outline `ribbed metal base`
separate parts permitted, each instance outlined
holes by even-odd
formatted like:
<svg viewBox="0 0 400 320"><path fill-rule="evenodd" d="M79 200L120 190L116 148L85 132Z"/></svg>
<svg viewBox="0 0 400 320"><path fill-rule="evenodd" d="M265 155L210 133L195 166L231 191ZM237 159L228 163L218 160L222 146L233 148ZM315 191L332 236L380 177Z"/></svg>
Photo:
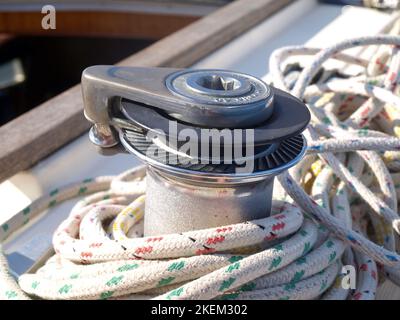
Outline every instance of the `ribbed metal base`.
<svg viewBox="0 0 400 320"><path fill-rule="evenodd" d="M235 163L231 164L189 164L177 164L171 165L169 162L169 152L163 150L157 147L154 142L148 139L145 134L133 130L125 129L120 130L120 139L125 148L130 152L136 155L146 162L158 167L162 167L167 171L171 171L202 174L213 174L236 175L238 167ZM305 152L306 142L302 134L300 134L282 141L266 147L270 151L263 156L254 158L254 165L253 176L271 175L274 172L278 172L289 168L294 164L298 162ZM148 152L150 150L157 150L157 152L152 151Z"/></svg>
<svg viewBox="0 0 400 320"><path fill-rule="evenodd" d="M270 214L274 177L281 172L295 165L302 157L305 151L306 145L304 138L301 134L278 143L274 151L264 157L257 159L257 167L254 173L240 175L232 172L232 165L225 166L225 170L212 170L216 166L173 166L145 156L145 152L152 144L141 135L129 131L129 140L122 140L126 148L140 157L149 164L147 171L147 183L144 234L148 236L185 232L192 230L208 228L237 223L266 217ZM222 169L222 165L216 165Z"/></svg>

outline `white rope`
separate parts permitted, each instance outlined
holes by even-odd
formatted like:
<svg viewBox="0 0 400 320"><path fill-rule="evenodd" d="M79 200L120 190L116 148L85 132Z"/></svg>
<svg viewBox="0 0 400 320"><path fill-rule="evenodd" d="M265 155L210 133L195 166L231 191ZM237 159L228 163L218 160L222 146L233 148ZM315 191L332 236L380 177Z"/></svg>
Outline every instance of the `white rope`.
<svg viewBox="0 0 400 320"><path fill-rule="evenodd" d="M176 299L373 299L378 285L386 276L399 284L400 256L396 251L395 239L400 231L400 221L397 212L397 195L400 191L400 131L398 125L400 118L399 78L400 64L400 37L381 35L343 41L326 49L295 47L280 48L271 55L270 69L275 86L288 91L306 102L312 113L312 121L306 132L309 146L308 155L295 167L279 176L271 216L267 218L221 227L160 236L143 237L143 220L145 201L145 167L137 167L117 177L102 177L57 189L36 201L0 227L0 236L2 240L42 211L72 197L87 195L72 208L68 218L59 226L54 235L53 243L56 254L35 273L22 275L16 284L8 272L4 256L0 256L0 298L11 299L41 298L52 299L137 299L141 298ZM364 70L362 74L344 79L322 78L321 83L313 83L313 78L327 60L332 58L355 65ZM291 91L283 69L287 58L296 56L301 60L302 55L312 56L312 60L299 74ZM379 45L373 60L369 61L341 52L349 47ZM342 287L342 265L354 265L357 269L357 283L354 291ZM384 265L384 272L378 272L377 263ZM388 30L396 24L398 17L392 20Z"/></svg>

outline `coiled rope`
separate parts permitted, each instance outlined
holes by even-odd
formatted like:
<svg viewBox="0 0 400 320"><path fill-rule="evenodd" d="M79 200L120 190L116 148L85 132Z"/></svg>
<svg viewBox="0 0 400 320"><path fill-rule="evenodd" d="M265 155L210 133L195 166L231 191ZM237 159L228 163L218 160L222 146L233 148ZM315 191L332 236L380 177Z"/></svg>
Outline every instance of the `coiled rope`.
<svg viewBox="0 0 400 320"><path fill-rule="evenodd" d="M379 282L387 278L400 285L400 256L396 251L396 239L400 231L397 196L400 191L400 126L399 72L400 68L400 37L393 35L380 35L343 41L325 49L301 47L286 47L275 51L271 56L270 67L274 86L287 90L307 103L314 117L306 132L309 145L308 154L297 166L279 176L270 217L227 226L152 237L143 237L143 219L145 199L145 167L137 167L116 177L100 177L54 190L34 202L0 227L0 239L3 240L42 211L70 198L87 195L72 208L69 216L57 229L53 238L55 255L35 273L22 275L16 283L9 273L5 257L0 255L0 298L11 299L43 298L48 299L322 299L373 299ZM345 67L340 77L315 76L328 59L336 59L359 67L361 71L355 76L347 73ZM313 60L290 82L284 68L287 58L299 57L311 55ZM343 285L342 265L356 266L357 280L355 291ZM375 47L374 57L369 61L341 52L350 47ZM399 22L398 17L390 22L391 33L398 34Z"/></svg>

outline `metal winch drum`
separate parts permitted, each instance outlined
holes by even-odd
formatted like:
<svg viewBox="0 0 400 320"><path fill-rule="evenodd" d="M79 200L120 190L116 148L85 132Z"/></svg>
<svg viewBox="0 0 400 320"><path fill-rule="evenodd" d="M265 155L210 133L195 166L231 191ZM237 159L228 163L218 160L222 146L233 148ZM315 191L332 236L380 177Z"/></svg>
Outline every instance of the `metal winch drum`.
<svg viewBox="0 0 400 320"><path fill-rule="evenodd" d="M205 70L100 66L86 68L82 76L82 86L86 118L94 124L89 133L92 142L106 152L129 152L143 160L147 165L144 232L146 236L181 232L224 225L263 218L270 214L274 176L298 163L305 153L306 143L301 133L310 121L310 114L305 104L289 94L266 84L261 80L246 74L223 70Z"/></svg>

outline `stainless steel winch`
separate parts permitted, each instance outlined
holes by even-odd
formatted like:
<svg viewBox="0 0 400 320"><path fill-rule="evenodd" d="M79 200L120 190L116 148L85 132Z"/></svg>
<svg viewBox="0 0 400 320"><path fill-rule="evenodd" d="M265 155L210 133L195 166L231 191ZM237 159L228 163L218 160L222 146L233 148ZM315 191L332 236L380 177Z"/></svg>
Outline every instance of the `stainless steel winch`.
<svg viewBox="0 0 400 320"><path fill-rule="evenodd" d="M266 217L270 214L274 176L296 164L304 154L306 146L302 133L310 119L310 114L304 103L289 94L266 84L261 80L246 74L223 70L205 70L100 66L92 66L83 71L82 86L86 118L94 124L89 135L94 144L109 152L128 152L137 156L147 164L145 218L144 235L157 235L213 227Z"/></svg>

